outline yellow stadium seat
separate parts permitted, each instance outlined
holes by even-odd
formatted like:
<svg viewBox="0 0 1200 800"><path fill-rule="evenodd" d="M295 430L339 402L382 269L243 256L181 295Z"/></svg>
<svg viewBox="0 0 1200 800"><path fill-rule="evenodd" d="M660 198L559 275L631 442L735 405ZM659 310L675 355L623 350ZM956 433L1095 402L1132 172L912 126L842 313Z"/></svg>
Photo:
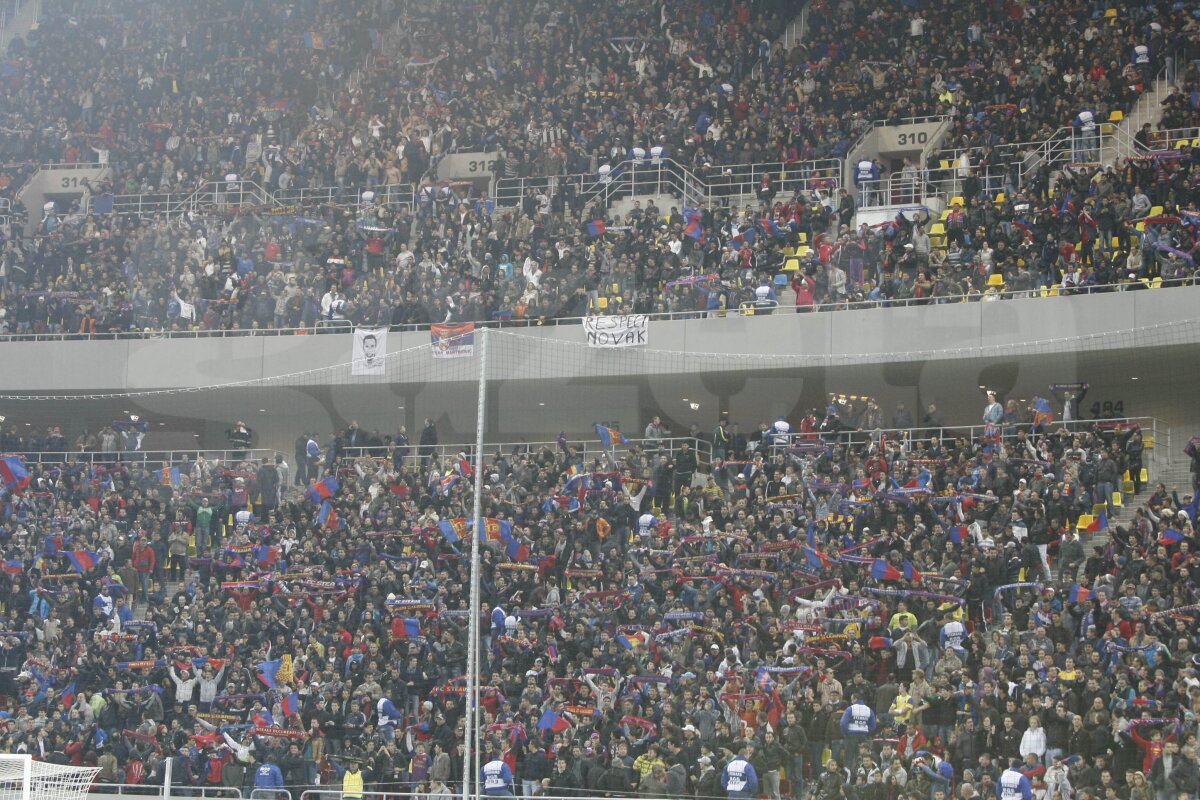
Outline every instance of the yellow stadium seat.
<svg viewBox="0 0 1200 800"><path fill-rule="evenodd" d="M612 304L619 306L624 302L622 297L618 295L612 298Z"/></svg>
<svg viewBox="0 0 1200 800"><path fill-rule="evenodd" d="M1060 293L1060 289L1058 285L1054 285L1049 287L1048 294L1049 297L1057 297Z"/></svg>
<svg viewBox="0 0 1200 800"><path fill-rule="evenodd" d="M944 225L941 221L933 223L929 230L929 236L940 236L945 234L946 230Z"/></svg>
<svg viewBox="0 0 1200 800"><path fill-rule="evenodd" d="M755 315L755 306L751 303L744 303L740 308L741 315L747 317Z"/></svg>
<svg viewBox="0 0 1200 800"><path fill-rule="evenodd" d="M1039 289L1039 293L1041 297L1046 297L1050 296L1049 289L1046 285L1041 285Z"/></svg>
<svg viewBox="0 0 1200 800"><path fill-rule="evenodd" d="M1110 122L1105 122L1100 125L1101 134L1105 136L1110 136L1114 134L1116 130L1116 125Z"/></svg>
<svg viewBox="0 0 1200 800"><path fill-rule="evenodd" d="M1140 232L1145 232L1145 222L1139 222L1135 225L1135 229Z"/></svg>
<svg viewBox="0 0 1200 800"><path fill-rule="evenodd" d="M999 273L994 273L988 276L987 284L989 287L1002 288L1005 284L1003 275Z"/></svg>
<svg viewBox="0 0 1200 800"><path fill-rule="evenodd" d="M1114 236L1112 239L1112 249L1119 249L1120 245L1120 239Z"/></svg>
<svg viewBox="0 0 1200 800"><path fill-rule="evenodd" d="M1175 145L1175 149L1180 150L1191 146L1191 139L1183 139L1178 141Z"/></svg>
<svg viewBox="0 0 1200 800"><path fill-rule="evenodd" d="M1148 215L1150 217L1156 217L1162 215L1164 210L1164 206L1156 205L1151 208Z"/></svg>
<svg viewBox="0 0 1200 800"><path fill-rule="evenodd" d="M811 254L812 250L810 247L802 246L797 249L796 256L801 259L805 258Z"/></svg>
<svg viewBox="0 0 1200 800"><path fill-rule="evenodd" d="M799 244L807 244L808 240L807 233L805 232L799 232L797 240Z"/></svg>
<svg viewBox="0 0 1200 800"><path fill-rule="evenodd" d="M1150 282L1150 289L1156 289L1161 288L1162 284L1162 280L1161 276L1155 276Z"/></svg>
<svg viewBox="0 0 1200 800"><path fill-rule="evenodd" d="M965 206L965 202L961 196L956 196L951 198L950 205L952 207L955 205Z"/></svg>
<svg viewBox="0 0 1200 800"><path fill-rule="evenodd" d="M998 192L995 201L996 204L1003 204L1007 199L1005 192Z"/></svg>
<svg viewBox="0 0 1200 800"><path fill-rule="evenodd" d="M614 294L620 292L620 287L618 283L613 283L612 286L612 291Z"/></svg>
<svg viewBox="0 0 1200 800"><path fill-rule="evenodd" d="M1139 475L1139 479L1143 484L1149 481L1148 474L1148 470L1145 468L1141 468Z"/></svg>
<svg viewBox="0 0 1200 800"><path fill-rule="evenodd" d="M1144 433L1143 438L1143 445L1144 449L1154 449L1156 445L1156 436L1152 433Z"/></svg>
<svg viewBox="0 0 1200 800"><path fill-rule="evenodd" d="M1199 137L1192 139L1192 147L1195 148L1200 148L1200 137Z"/></svg>
<svg viewBox="0 0 1200 800"><path fill-rule="evenodd" d="M1118 110L1114 110L1110 113L1108 121L1112 123L1118 123L1124 120L1124 115L1122 110L1116 109Z"/></svg>
<svg viewBox="0 0 1200 800"><path fill-rule="evenodd" d="M1107 513L1107 504L1103 502L1093 504L1092 509L1092 516L1098 516L1103 513Z"/></svg>
<svg viewBox="0 0 1200 800"><path fill-rule="evenodd" d="M1127 469L1123 472L1122 479L1123 481L1127 481L1131 480L1131 476L1129 470Z"/></svg>
<svg viewBox="0 0 1200 800"><path fill-rule="evenodd" d="M1135 483L1131 480L1125 480L1123 483L1123 493L1133 495L1135 491Z"/></svg>
<svg viewBox="0 0 1200 800"><path fill-rule="evenodd" d="M1113 20L1118 17L1118 10L1115 8L1110 8L1106 10L1104 15L1106 19Z"/></svg>
<svg viewBox="0 0 1200 800"><path fill-rule="evenodd" d="M1114 508L1119 508L1123 507L1123 496L1121 492L1117 492L1113 491L1113 499L1112 501Z"/></svg>
<svg viewBox="0 0 1200 800"><path fill-rule="evenodd" d="M786 272L794 272L800 270L800 258L793 256L792 257L786 258L782 269Z"/></svg>
<svg viewBox="0 0 1200 800"><path fill-rule="evenodd" d="M1092 514L1083 514L1078 518L1076 526L1077 530L1084 531L1096 520Z"/></svg>
<svg viewBox="0 0 1200 800"><path fill-rule="evenodd" d="M596 303L596 307L600 310L606 310L608 306L608 298L604 297L598 297Z"/></svg>
<svg viewBox="0 0 1200 800"><path fill-rule="evenodd" d="M796 248L791 245L786 245L783 249L783 251L785 258L795 256Z"/></svg>

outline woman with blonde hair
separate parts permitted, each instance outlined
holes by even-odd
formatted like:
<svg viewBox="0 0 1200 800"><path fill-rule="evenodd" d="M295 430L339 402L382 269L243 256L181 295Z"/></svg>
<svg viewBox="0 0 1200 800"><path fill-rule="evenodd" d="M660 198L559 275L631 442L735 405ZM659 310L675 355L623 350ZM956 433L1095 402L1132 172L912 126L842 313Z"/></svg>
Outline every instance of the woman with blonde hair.
<svg viewBox="0 0 1200 800"><path fill-rule="evenodd" d="M1019 752L1023 759L1031 754L1035 755L1040 762L1044 759L1047 747L1047 742L1045 732L1036 716L1030 716L1028 725L1022 736L1019 747Z"/></svg>
<svg viewBox="0 0 1200 800"><path fill-rule="evenodd" d="M1153 789L1142 772L1135 770L1132 774L1132 781L1129 788L1129 800L1154 800L1155 794Z"/></svg>

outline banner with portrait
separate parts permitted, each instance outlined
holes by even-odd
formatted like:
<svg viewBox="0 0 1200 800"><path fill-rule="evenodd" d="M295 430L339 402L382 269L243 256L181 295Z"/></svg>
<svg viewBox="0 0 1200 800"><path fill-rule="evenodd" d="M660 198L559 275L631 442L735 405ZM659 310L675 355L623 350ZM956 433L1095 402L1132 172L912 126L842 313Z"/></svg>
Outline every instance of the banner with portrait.
<svg viewBox="0 0 1200 800"><path fill-rule="evenodd" d="M351 374L357 376L381 376L385 374L385 366L387 351L387 328L354 328L351 361Z"/></svg>

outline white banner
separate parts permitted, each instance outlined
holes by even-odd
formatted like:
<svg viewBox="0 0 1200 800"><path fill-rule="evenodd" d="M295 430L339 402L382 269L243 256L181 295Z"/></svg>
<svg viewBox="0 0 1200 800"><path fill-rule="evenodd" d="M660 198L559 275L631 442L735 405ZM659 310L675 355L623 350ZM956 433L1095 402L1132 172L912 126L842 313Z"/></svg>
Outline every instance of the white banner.
<svg viewBox="0 0 1200 800"><path fill-rule="evenodd" d="M385 375L385 361L387 353L387 328L354 328L351 359L352 364L351 375L380 376Z"/></svg>
<svg viewBox="0 0 1200 800"><path fill-rule="evenodd" d="M594 316L585 318L585 331L588 346L600 348L620 348L636 346L644 346L648 344L648 315L628 315L626 316Z"/></svg>

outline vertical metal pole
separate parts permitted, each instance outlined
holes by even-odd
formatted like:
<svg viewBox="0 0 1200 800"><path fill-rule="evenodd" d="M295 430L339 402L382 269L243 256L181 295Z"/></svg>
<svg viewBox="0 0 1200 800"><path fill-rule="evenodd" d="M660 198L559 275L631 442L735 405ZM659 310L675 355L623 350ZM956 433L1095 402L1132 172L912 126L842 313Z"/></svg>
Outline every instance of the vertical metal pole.
<svg viewBox="0 0 1200 800"><path fill-rule="evenodd" d="M32 766L33 760L31 754L26 754L21 757L22 763L22 782L20 792L20 800L31 800L32 796Z"/></svg>
<svg viewBox="0 0 1200 800"><path fill-rule="evenodd" d="M463 780L463 800L468 800L478 794L479 757L478 746L479 709L480 621L481 589L480 580L481 540L484 531L482 515L482 502L484 459L484 444L489 328L483 327L478 330L480 358L479 367L473 508L471 552L471 571L469 631L466 698L467 706L464 749Z"/></svg>

